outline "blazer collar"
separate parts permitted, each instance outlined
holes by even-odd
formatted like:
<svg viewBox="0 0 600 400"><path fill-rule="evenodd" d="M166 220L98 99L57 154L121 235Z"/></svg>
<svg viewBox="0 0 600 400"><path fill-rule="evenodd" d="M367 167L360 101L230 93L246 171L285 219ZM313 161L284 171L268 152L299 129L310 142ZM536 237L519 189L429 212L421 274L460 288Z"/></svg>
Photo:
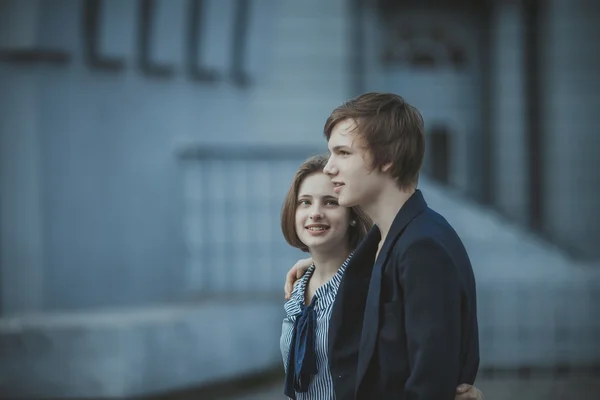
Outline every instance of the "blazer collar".
<svg viewBox="0 0 600 400"><path fill-rule="evenodd" d="M355 348L358 348L363 319L363 314L372 270L378 245L381 238L379 228L372 227L356 248L343 276L334 303L330 320L328 336L329 362L333 361L338 347L347 345L352 339L348 337L350 331L357 334Z"/></svg>
<svg viewBox="0 0 600 400"><path fill-rule="evenodd" d="M398 212L393 221L381 252L383 253L384 249L390 245L398 235L402 232L412 219L413 219L425 209L427 205L421 191L417 189L405 203Z"/></svg>
<svg viewBox="0 0 600 400"><path fill-rule="evenodd" d="M407 226L412 220L426 209L427 205L420 190L416 190L413 194L400 209L393 222L387 235L373 268L366 302L358 361L356 387L357 392L364 377L373 356L378 332L381 285L384 267L387 262L390 253L394 245Z"/></svg>

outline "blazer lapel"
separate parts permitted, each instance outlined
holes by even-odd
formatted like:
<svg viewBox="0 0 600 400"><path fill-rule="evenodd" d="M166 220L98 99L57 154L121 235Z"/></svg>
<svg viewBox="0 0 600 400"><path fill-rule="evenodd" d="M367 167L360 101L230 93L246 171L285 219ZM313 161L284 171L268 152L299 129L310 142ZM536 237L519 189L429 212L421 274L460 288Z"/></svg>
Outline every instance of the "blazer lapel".
<svg viewBox="0 0 600 400"><path fill-rule="evenodd" d="M402 207L394 219L392 225L374 265L371 277L364 315L362 333L359 351L356 386L357 392L371 362L375 349L376 341L379 330L380 305L381 283L384 269L394 245L408 224L427 207L421 192L418 189L407 201Z"/></svg>
<svg viewBox="0 0 600 400"><path fill-rule="evenodd" d="M349 331L349 324L359 324L362 329L362 313L357 314L358 310L364 310L367 292L377 247L380 239L380 234L377 228L373 227L363 239L355 250L343 276L335 299L329 324L328 341L328 354L332 356L328 359L332 362L336 345L340 336ZM356 351L356 347L353 348L348 351ZM358 346L358 339L355 345Z"/></svg>

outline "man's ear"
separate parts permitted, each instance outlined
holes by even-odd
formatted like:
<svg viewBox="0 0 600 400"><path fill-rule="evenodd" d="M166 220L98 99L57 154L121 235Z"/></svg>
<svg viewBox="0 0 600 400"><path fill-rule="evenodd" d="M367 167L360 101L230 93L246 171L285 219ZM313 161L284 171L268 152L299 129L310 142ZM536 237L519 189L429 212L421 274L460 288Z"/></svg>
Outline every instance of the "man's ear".
<svg viewBox="0 0 600 400"><path fill-rule="evenodd" d="M381 166L381 171L384 172L389 172L392 167L392 161Z"/></svg>

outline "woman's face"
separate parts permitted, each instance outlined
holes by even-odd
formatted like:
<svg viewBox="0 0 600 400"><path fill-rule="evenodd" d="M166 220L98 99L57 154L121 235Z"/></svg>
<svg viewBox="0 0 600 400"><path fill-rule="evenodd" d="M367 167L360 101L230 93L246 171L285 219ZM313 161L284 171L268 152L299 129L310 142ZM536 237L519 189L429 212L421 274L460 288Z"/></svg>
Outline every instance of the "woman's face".
<svg viewBox="0 0 600 400"><path fill-rule="evenodd" d="M336 248L338 246L348 246L348 231L350 223L350 209L339 205L337 195L334 191L334 186L329 177L323 173L313 173L305 178L299 187L295 220L295 226L298 237L308 248L310 252L316 251L321 252Z"/></svg>

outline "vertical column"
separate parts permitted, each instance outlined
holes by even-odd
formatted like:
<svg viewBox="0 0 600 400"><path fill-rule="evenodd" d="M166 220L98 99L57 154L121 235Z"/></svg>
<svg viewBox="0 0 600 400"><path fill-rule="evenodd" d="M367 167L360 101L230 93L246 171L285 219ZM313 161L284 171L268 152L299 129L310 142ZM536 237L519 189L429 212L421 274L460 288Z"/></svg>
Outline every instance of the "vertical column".
<svg viewBox="0 0 600 400"><path fill-rule="evenodd" d="M41 310L43 300L43 254L42 217L39 134L37 119L38 113L37 78L36 67L15 65L5 62L0 64L0 144L0 298L1 316ZM0 48L10 50L20 48L33 48L37 40L37 32L39 3L35 0L10 0L0 2L0 17L4 23L0 23Z"/></svg>
<svg viewBox="0 0 600 400"><path fill-rule="evenodd" d="M528 172L526 148L526 109L525 86L525 32L522 1L500 1L495 3L492 15L491 38L492 44L491 77L492 114L491 119L493 167L493 183L494 203L505 215L524 223L528 222Z"/></svg>
<svg viewBox="0 0 600 400"><path fill-rule="evenodd" d="M597 153L600 148L600 135L597 130L600 125L600 51L598 46L600 2L589 0L552 0L544 3L540 45L542 54L540 59L542 129L546 138L543 143L543 168L544 172L543 193L545 205L543 212L543 229L559 243L583 255L600 258L600 215L597 208L600 203L600 158Z"/></svg>

